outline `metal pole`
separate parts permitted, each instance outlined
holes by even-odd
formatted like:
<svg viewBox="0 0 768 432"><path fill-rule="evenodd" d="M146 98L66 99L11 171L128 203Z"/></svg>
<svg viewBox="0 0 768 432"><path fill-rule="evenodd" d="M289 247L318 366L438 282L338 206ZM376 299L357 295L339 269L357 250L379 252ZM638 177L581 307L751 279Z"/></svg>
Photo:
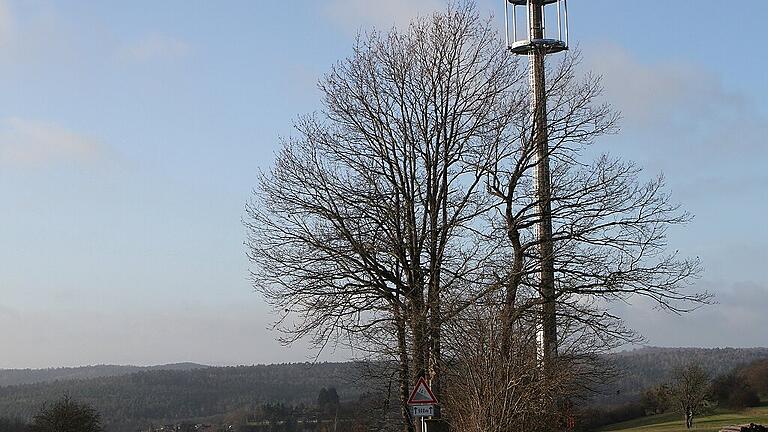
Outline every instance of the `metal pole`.
<svg viewBox="0 0 768 432"><path fill-rule="evenodd" d="M544 58L546 54L545 48L534 45L529 55L529 75L532 94L533 128L533 149L535 157L534 183L536 188L537 206L539 217L536 229L539 257L539 294L542 301L540 330L537 336L539 343L538 349L544 376L548 376L552 370L553 362L557 355L557 331L555 297L554 261L552 234L551 196L548 138ZM528 3L531 20L530 33L532 40L543 39L543 4L539 0Z"/></svg>
<svg viewBox="0 0 768 432"><path fill-rule="evenodd" d="M530 32L531 26L531 10L532 2L531 0L527 0L526 15L526 24L528 31L528 35L527 39L530 40L534 37L533 36Z"/></svg>
<svg viewBox="0 0 768 432"><path fill-rule="evenodd" d="M509 0L503 0L504 2L505 27L505 35L506 47L508 48L510 47L509 32L508 1Z"/></svg>
<svg viewBox="0 0 768 432"><path fill-rule="evenodd" d="M513 43L517 41L518 40L517 33L517 26L516 9L516 5L514 4L513 3L512 7L513 37ZM507 0L505 0L506 4Z"/></svg>
<svg viewBox="0 0 768 432"><path fill-rule="evenodd" d="M565 33L565 42L566 46L569 46L568 37L569 39L569 30L568 11L568 7L567 0L563 0L564 7L564 11Z"/></svg>

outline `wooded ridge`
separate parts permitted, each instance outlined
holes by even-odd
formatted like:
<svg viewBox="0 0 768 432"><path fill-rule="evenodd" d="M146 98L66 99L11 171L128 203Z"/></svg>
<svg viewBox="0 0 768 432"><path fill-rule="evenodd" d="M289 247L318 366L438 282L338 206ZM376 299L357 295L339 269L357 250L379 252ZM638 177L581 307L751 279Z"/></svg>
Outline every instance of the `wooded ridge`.
<svg viewBox="0 0 768 432"><path fill-rule="evenodd" d="M25 379L33 384L0 385L0 417L28 419L47 401L53 401L65 394L94 406L102 415L109 430L117 430L116 425L160 424L214 416L224 416L232 411L253 409L262 404L283 404L287 406L314 405L321 389L335 387L342 402L358 401L376 386L367 386L357 363L343 363L305 363L226 367L207 367L193 364L171 365L170 371L161 367L141 368L118 366L92 366L72 369L20 370L0 370L0 382ZM618 403L638 397L642 390L668 380L673 369L689 362L699 363L714 376L763 358L768 358L768 348L661 348L649 347L610 355L618 368L625 372L602 390L610 397L596 396L596 404ZM86 379L78 378L106 372L113 375Z"/></svg>

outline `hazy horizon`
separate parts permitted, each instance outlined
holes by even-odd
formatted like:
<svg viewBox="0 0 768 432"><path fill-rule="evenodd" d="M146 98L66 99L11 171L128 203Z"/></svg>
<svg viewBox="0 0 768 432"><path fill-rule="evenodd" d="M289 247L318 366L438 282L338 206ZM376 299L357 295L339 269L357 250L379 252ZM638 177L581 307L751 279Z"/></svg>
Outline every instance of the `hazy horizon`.
<svg viewBox="0 0 768 432"><path fill-rule="evenodd" d="M205 367L237 367L266 366L286 364L325 363L340 363L351 362L355 360L318 360L308 359L304 361L300 360L284 362L258 363L237 363L207 364L194 361L163 362L148 364L117 364L107 363L53 366L46 366L34 368L0 368L0 370L23 370L72 369L105 366L148 368L179 365L186 364ZM642 346L627 346L613 352L615 353L630 352L638 350L646 349L768 349L768 344L761 346L743 346L739 347L735 346L706 347L694 346L652 346L648 345Z"/></svg>

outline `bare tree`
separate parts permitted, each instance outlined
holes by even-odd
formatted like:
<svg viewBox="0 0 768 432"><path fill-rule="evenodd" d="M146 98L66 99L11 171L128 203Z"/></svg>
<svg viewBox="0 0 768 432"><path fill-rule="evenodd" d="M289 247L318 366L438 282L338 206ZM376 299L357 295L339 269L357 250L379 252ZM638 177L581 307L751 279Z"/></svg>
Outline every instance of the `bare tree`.
<svg viewBox="0 0 768 432"><path fill-rule="evenodd" d="M676 370L670 388L673 404L677 411L684 415L687 429L692 428L694 416L701 414L708 406L708 402L710 379L706 371L699 364L690 364Z"/></svg>
<svg viewBox="0 0 768 432"><path fill-rule="evenodd" d="M499 291L484 298L484 302L465 309L459 317L446 326L446 352L452 364L445 376L448 384L445 404L454 430L503 432L513 430L543 430L554 427L563 429L575 412L575 405L593 395L602 383L614 378L616 372L604 355L624 340L598 333L578 320L561 317L559 324L561 343L559 355L545 374L537 354L539 315L536 308L517 309L512 330L506 327L508 323L501 319L505 314L504 290ZM518 298L520 305L535 304L539 301L537 292L521 292Z"/></svg>
<svg viewBox="0 0 768 432"><path fill-rule="evenodd" d="M513 344L502 341L502 322L498 320L500 309L496 304L479 304L466 309L446 330L446 350L452 362L446 377L448 390L443 401L452 429L470 432L501 432L513 430L537 430L542 420L547 414L541 400L552 389L545 387L553 381L544 382L540 377L535 351L535 326L521 326L514 330Z"/></svg>
<svg viewBox="0 0 768 432"><path fill-rule="evenodd" d="M480 19L470 4L414 22L406 31L372 35L359 39L352 56L335 66L319 85L324 97L324 110L296 122L297 137L285 141L272 170L263 175L246 213L249 257L255 265L253 284L278 310L287 342L310 335L318 346L346 341L362 352L388 355L399 361L400 408L407 430L414 429L405 403L411 383L417 375L427 375L439 399L442 393L442 331L446 318L468 303L457 300L484 278L485 263L495 254L496 245L485 241L479 219L493 208L490 198L482 189L491 154L488 145L518 110L515 88L523 75L513 59L506 55L490 23Z"/></svg>

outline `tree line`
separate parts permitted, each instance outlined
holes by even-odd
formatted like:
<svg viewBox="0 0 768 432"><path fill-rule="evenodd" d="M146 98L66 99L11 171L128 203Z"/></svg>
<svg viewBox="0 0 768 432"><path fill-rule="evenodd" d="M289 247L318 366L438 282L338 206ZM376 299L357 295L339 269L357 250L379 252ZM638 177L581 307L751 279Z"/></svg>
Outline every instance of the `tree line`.
<svg viewBox="0 0 768 432"><path fill-rule="evenodd" d="M97 365L77 367L68 367L37 369L0 369L0 386L18 385L57 381L64 380L80 380L94 378L126 375L142 371L161 370L186 370L206 368L207 366L191 363L179 363L144 367L119 365Z"/></svg>
<svg viewBox="0 0 768 432"><path fill-rule="evenodd" d="M312 431L323 432L346 432L370 430L371 417L367 415L367 410L372 407L368 395L363 395L356 401L346 401L342 402L335 387L327 388L323 387L318 395L315 403L307 405L303 403L290 405L282 403L263 403L247 408L241 408L197 422L190 420L159 422L129 422L119 425L103 426L101 413L89 404L76 401L67 394L54 401L45 402L28 423L22 420L0 417L0 432L102 432L106 430L134 430L192 432L202 429L223 432L306 432Z"/></svg>

